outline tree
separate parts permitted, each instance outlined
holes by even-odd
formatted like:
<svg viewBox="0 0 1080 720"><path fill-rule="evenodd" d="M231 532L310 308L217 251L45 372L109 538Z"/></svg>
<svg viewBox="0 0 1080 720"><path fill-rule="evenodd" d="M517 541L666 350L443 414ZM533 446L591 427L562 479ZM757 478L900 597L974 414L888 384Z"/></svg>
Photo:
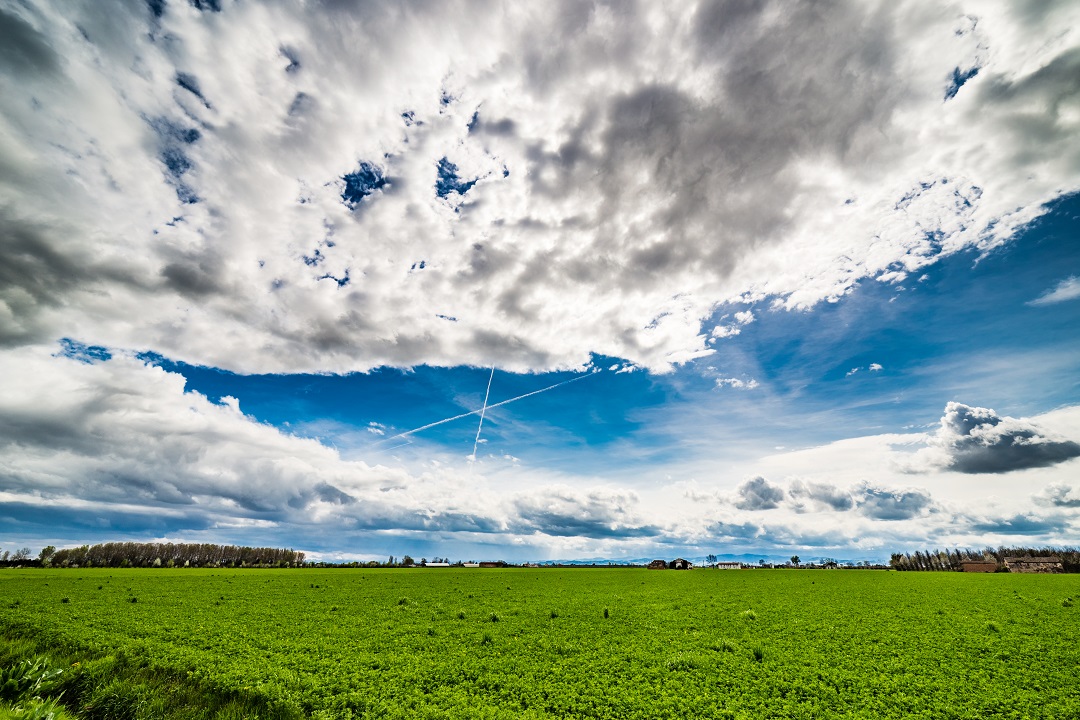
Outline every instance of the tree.
<svg viewBox="0 0 1080 720"><path fill-rule="evenodd" d="M402 565L409 567L413 566L415 563L414 559L410 555L406 554L402 560Z"/></svg>
<svg viewBox="0 0 1080 720"><path fill-rule="evenodd" d="M30 558L31 554L31 551L29 547L25 547L16 551L12 558L13 561L20 562L24 561Z"/></svg>
<svg viewBox="0 0 1080 720"><path fill-rule="evenodd" d="M790 559L791 563L797 567L800 563L800 557L797 555L793 555Z"/></svg>
<svg viewBox="0 0 1080 720"><path fill-rule="evenodd" d="M714 554L710 554L706 556L707 561L712 564L716 563L718 559L716 555Z"/></svg>
<svg viewBox="0 0 1080 720"><path fill-rule="evenodd" d="M39 554L39 559L43 565L48 565L53 555L55 554L56 550L55 546L49 545L42 549Z"/></svg>

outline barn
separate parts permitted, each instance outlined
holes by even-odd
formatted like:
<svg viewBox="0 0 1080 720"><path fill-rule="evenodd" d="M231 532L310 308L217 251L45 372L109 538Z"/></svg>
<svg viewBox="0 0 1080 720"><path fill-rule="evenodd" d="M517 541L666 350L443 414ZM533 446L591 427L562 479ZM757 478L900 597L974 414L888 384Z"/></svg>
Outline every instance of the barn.
<svg viewBox="0 0 1080 720"><path fill-rule="evenodd" d="M669 566L670 569L683 570L688 570L693 568L693 564L689 561L682 558L677 558L670 563Z"/></svg>
<svg viewBox="0 0 1080 720"><path fill-rule="evenodd" d="M663 560L657 559L650 562L646 568L654 570L659 569L667 569L667 563Z"/></svg>
<svg viewBox="0 0 1080 720"><path fill-rule="evenodd" d="M961 563L963 572L972 572L993 573L997 571L998 567L998 563L994 560L966 560Z"/></svg>
<svg viewBox="0 0 1080 720"><path fill-rule="evenodd" d="M1053 574L1063 573L1064 569L1061 558L1054 556L1047 556L1043 557L1005 557L1004 563L1009 572L1024 573Z"/></svg>

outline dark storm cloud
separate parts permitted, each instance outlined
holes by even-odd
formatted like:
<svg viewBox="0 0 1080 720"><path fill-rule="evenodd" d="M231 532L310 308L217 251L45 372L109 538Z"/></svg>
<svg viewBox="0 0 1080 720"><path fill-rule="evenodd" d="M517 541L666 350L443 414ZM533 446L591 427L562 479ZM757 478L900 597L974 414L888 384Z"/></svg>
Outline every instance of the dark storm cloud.
<svg viewBox="0 0 1080 720"><path fill-rule="evenodd" d="M51 46L47 38L39 32L19 15L0 9L0 67L16 74L29 73L53 73L59 70L60 58Z"/></svg>
<svg viewBox="0 0 1080 720"><path fill-rule="evenodd" d="M1025 420L999 416L991 409L969 406L951 401L946 407L939 430L931 443L946 453L946 468L965 473L1002 473L1019 470L1051 466L1080 456L1080 444L1069 440L1049 437L1033 423Z"/></svg>
<svg viewBox="0 0 1080 720"><path fill-rule="evenodd" d="M738 488L735 506L742 510L764 510L777 508L784 499L785 495L784 490L777 486L771 485L762 477L755 477L742 485Z"/></svg>
<svg viewBox="0 0 1080 720"><path fill-rule="evenodd" d="M1042 517L1031 515L1016 514L1010 517L1000 517L976 521L971 523L970 530L974 532L1007 535L1042 535L1052 533L1061 533L1069 527L1068 521L1064 516Z"/></svg>

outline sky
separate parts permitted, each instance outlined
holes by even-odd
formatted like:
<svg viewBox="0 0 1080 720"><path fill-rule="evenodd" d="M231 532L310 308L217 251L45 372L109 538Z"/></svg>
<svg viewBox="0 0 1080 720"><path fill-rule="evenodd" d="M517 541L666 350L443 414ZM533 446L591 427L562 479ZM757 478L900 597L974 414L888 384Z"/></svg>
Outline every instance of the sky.
<svg viewBox="0 0 1080 720"><path fill-rule="evenodd" d="M1080 545L1080 6L1070 2L460 2L0 1L0 550L121 540L226 543L297 548L323 560L441 557L464 560L634 559L718 556L886 561L891 553L933 547Z"/></svg>

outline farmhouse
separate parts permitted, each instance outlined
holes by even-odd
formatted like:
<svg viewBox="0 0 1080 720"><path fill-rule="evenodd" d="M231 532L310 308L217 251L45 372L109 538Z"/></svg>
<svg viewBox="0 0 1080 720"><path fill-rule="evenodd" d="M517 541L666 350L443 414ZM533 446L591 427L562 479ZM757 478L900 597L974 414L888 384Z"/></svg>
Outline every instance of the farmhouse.
<svg viewBox="0 0 1080 720"><path fill-rule="evenodd" d="M659 569L667 569L667 563L663 560L657 559L650 562L646 568L654 570Z"/></svg>
<svg viewBox="0 0 1080 720"><path fill-rule="evenodd" d="M682 558L678 558L671 562L669 566L671 569L682 570L688 570L693 568L693 564L689 561Z"/></svg>
<svg viewBox="0 0 1080 720"><path fill-rule="evenodd" d="M998 565L995 560L965 560L961 562L963 572L972 572L993 573L997 571Z"/></svg>
<svg viewBox="0 0 1080 720"><path fill-rule="evenodd" d="M1006 557L1003 562L1010 572L1025 573L1035 573L1050 574L1063 573L1064 569L1060 558L1053 556L1043 557Z"/></svg>
<svg viewBox="0 0 1080 720"><path fill-rule="evenodd" d="M736 570L741 569L741 563L737 562L722 562L724 561L715 563L715 569L728 570Z"/></svg>

